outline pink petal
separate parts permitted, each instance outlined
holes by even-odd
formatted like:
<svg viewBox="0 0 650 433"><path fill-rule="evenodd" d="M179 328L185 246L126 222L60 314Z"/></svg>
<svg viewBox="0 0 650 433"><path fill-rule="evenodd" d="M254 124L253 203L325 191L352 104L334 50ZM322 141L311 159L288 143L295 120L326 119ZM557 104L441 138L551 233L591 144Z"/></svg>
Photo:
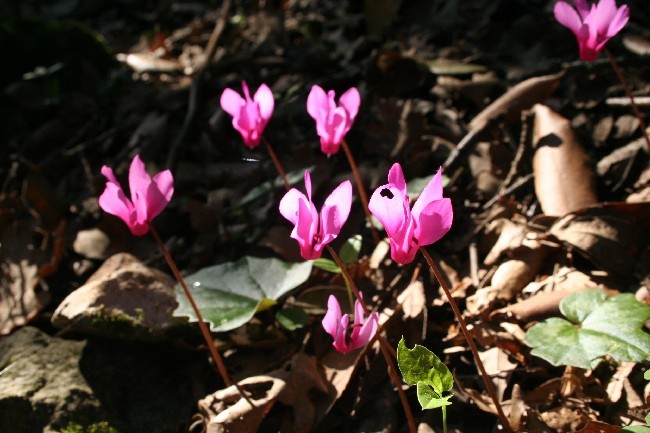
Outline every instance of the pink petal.
<svg viewBox="0 0 650 433"><path fill-rule="evenodd" d="M419 215L427 204L443 197L442 175L442 171L440 168L435 176L429 181L416 201L412 209L412 214L416 221Z"/></svg>
<svg viewBox="0 0 650 433"><path fill-rule="evenodd" d="M567 3L562 1L560 1L554 5L554 15L557 21L564 26L570 29L577 35L579 30L582 25L582 21L580 17L574 8Z"/></svg>
<svg viewBox="0 0 650 433"><path fill-rule="evenodd" d="M227 113L234 118L239 118L242 107L245 105L245 100L235 91L227 87L222 94L220 100L220 104L223 110Z"/></svg>
<svg viewBox="0 0 650 433"><path fill-rule="evenodd" d="M263 124L265 127L272 115L274 110L274 99L273 94L271 90L266 84L262 84L258 89L255 94L253 98L255 102L259 103L259 111L260 115L263 120Z"/></svg>
<svg viewBox="0 0 650 433"><path fill-rule="evenodd" d="M590 12L591 8L587 0L574 0L575 5L578 12L583 21Z"/></svg>
<svg viewBox="0 0 650 433"><path fill-rule="evenodd" d="M113 183L119 186L119 182L117 181L113 171L109 166L103 165L101 169L101 174L105 176L108 180L108 181Z"/></svg>
<svg viewBox="0 0 650 433"><path fill-rule="evenodd" d="M414 235L418 242L418 246L422 246L429 245L437 241L445 235L451 227L453 220L453 211L450 198L445 198L428 203L417 218L415 217L417 224Z"/></svg>
<svg viewBox="0 0 650 433"><path fill-rule="evenodd" d="M617 10L616 14L611 21L607 30L607 36L611 37L617 34L627 23L629 19L629 8L626 4Z"/></svg>
<svg viewBox="0 0 650 433"><path fill-rule="evenodd" d="M355 337L351 339L348 349L350 351L360 348L364 346L370 342L376 333L378 328L378 313L374 311L368 318L359 331Z"/></svg>
<svg viewBox="0 0 650 433"><path fill-rule="evenodd" d="M336 338L338 328L339 328L342 315L340 306L335 296L330 295L328 299L328 306L327 311L322 321L322 324L325 331L334 338Z"/></svg>
<svg viewBox="0 0 650 433"><path fill-rule="evenodd" d="M313 85L307 99L307 111L312 118L317 122L317 128L318 124L323 122L327 112L329 110L328 105L328 98L326 93L321 87L317 85Z"/></svg>
<svg viewBox="0 0 650 433"><path fill-rule="evenodd" d="M280 213L288 220L294 225L297 223L298 219L299 201L301 200L308 201L307 197L301 192L294 188L293 188L285 194L281 200L279 206Z"/></svg>
<svg viewBox="0 0 650 433"><path fill-rule="evenodd" d="M392 238L399 235L400 230L406 227L411 217L410 209L408 207L408 198L404 196L400 190L396 188L391 184L387 184L376 189L371 197L368 207L370 211L380 222L384 227L388 236Z"/></svg>
<svg viewBox="0 0 650 433"><path fill-rule="evenodd" d="M350 181L346 180L339 185L327 198L324 203L320 215L320 230L319 234L321 239L319 243L321 247L330 242L338 236L342 227L347 220L350 212L352 200L352 187Z"/></svg>
<svg viewBox="0 0 650 433"><path fill-rule="evenodd" d="M148 189L147 196L147 207L148 221L150 221L164 210L164 209L168 204L173 194L173 176L169 170L166 170L155 175Z"/></svg>
<svg viewBox="0 0 650 433"><path fill-rule="evenodd" d="M348 343L346 339L346 334L349 321L349 317L347 314L342 316L340 321L340 325L337 329L334 339L333 345L338 352L345 354L352 350L348 347Z"/></svg>
<svg viewBox="0 0 650 433"><path fill-rule="evenodd" d="M312 186L311 179L309 171L306 170L304 176L304 181L308 199L310 203L312 200Z"/></svg>
<svg viewBox="0 0 650 433"><path fill-rule="evenodd" d="M399 163L394 163L390 170L389 169L388 180L389 184L393 184L395 188L401 191L402 195L405 196L407 195L407 189L405 180L401 166Z"/></svg>
<svg viewBox="0 0 650 433"><path fill-rule="evenodd" d="M361 101L359 91L353 87L349 89L340 97L339 102L340 106L344 108L348 114L349 118L348 129L356 117L357 116Z"/></svg>
<svg viewBox="0 0 650 433"><path fill-rule="evenodd" d="M588 18L589 22L595 26L598 35L606 35L609 27L617 12L615 0L600 0L589 16Z"/></svg>
<svg viewBox="0 0 650 433"><path fill-rule="evenodd" d="M100 207L106 212L121 218L131 229L132 221L132 215L134 211L133 205L130 200L126 197L121 187L116 183L108 181L104 191L101 195L98 200Z"/></svg>
<svg viewBox="0 0 650 433"><path fill-rule="evenodd" d="M149 187L151 184L151 178L146 171L144 164L137 154L132 161L129 171L129 184L131 196L131 199L135 208L136 214L135 222L138 224L143 224L148 221L148 203Z"/></svg>
<svg viewBox="0 0 650 433"><path fill-rule="evenodd" d="M320 257L320 251L314 251L313 242L317 230L318 218L318 214L313 203L303 200L299 200L298 219L293 231L291 237L297 240L300 246L301 252L301 256L306 260L312 260Z"/></svg>

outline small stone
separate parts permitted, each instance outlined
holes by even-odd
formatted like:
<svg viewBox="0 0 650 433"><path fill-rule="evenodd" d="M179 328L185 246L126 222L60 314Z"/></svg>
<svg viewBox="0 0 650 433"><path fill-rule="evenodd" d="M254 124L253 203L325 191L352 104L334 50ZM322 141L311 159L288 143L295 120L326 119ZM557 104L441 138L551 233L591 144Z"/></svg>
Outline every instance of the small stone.
<svg viewBox="0 0 650 433"><path fill-rule="evenodd" d="M73 248L76 253L90 259L102 259L106 258L106 253L110 243L109 237L102 231L95 228L96 229L84 230L79 231L73 243Z"/></svg>
<svg viewBox="0 0 650 433"><path fill-rule="evenodd" d="M53 314L52 323L57 328L106 337L130 340L155 340L163 338L166 331L178 324L183 323L183 319L174 318L172 314L177 305L174 289L174 280L163 272L147 267L132 255L121 253L109 258L88 280L85 284L66 297Z"/></svg>

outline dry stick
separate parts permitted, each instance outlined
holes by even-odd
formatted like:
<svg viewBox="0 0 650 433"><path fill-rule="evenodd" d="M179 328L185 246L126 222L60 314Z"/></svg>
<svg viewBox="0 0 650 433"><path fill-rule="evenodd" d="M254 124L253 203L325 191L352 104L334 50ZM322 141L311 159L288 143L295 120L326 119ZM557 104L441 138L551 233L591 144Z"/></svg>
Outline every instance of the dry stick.
<svg viewBox="0 0 650 433"><path fill-rule="evenodd" d="M175 277L181 286L193 309L193 310L197 317L199 326L207 345L216 364L219 372L226 386L232 386L233 382L228 373L221 357L214 344L214 342L200 312L190 292L189 291L183 278L156 230L150 225L151 231Z"/></svg>
<svg viewBox="0 0 650 433"><path fill-rule="evenodd" d="M488 393L495 404L498 415L505 431L509 433L514 433L497 397L494 387L479 356L478 350L471 335L468 330L465 322L458 307L451 294L446 282L443 277L439 269L429 254L424 247L419 247L420 250L435 275L447 298L458 321L465 338L468 343L475 360Z"/></svg>
<svg viewBox="0 0 650 433"><path fill-rule="evenodd" d="M286 177L286 174L278 158L269 142L262 136L262 141L263 141L268 152L277 170L283 181L286 191L290 190L290 185Z"/></svg>
<svg viewBox="0 0 650 433"><path fill-rule="evenodd" d="M193 80L189 96L188 109L182 127L175 140L171 145L166 163L166 167L173 168L176 162L178 151L186 136L194 120L197 111L198 99L203 78L214 57L218 42L226 26L229 12L231 4L231 0L224 0L214 28L206 47L204 61Z"/></svg>
<svg viewBox="0 0 650 433"><path fill-rule="evenodd" d="M388 373L397 389L399 397L405 412L410 433L416 433L417 429L409 403L402 387L402 382L396 372L396 369L391 357L390 351L386 347L391 347L385 339L377 332L376 337L388 366ZM338 255L330 245L325 245L334 260L341 270L344 276L348 282L357 299L362 306L364 312L368 312L367 307L354 282L343 263Z"/></svg>
<svg viewBox="0 0 650 433"><path fill-rule="evenodd" d="M622 71L618 65L610 51L606 47L604 50L611 63L614 70L623 86L625 92L629 99L632 106L634 112L640 123L641 129L646 142L647 150L650 151L650 139L647 132L646 128L646 124L638 107L636 103L627 81L624 76Z"/></svg>
<svg viewBox="0 0 650 433"><path fill-rule="evenodd" d="M374 239L376 244L380 243L380 238L374 226L368 206L368 198L355 161L351 152L344 138L341 143L353 173L357 186L364 211Z"/></svg>

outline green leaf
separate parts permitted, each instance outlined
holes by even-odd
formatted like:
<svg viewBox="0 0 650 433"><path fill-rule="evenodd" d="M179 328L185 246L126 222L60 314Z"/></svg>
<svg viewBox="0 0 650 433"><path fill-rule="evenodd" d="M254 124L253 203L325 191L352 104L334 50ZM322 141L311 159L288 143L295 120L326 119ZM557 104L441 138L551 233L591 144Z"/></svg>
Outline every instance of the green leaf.
<svg viewBox="0 0 650 433"><path fill-rule="evenodd" d="M245 257L239 260L205 268L185 279L188 287L203 317L210 325L212 332L223 332L236 328L248 322L256 312L269 308L282 296L307 280L311 272L313 262L289 263L273 258L263 258ZM193 321L197 321L196 317L180 286L176 284L176 292L179 305L173 314L188 317Z"/></svg>
<svg viewBox="0 0 650 433"><path fill-rule="evenodd" d="M411 385L415 385L421 382L432 387L439 398L442 393L451 389L453 385L453 377L445 364L432 352L423 346L417 345L412 349L407 349L403 336L398 345L397 352L398 365L403 377L407 384Z"/></svg>
<svg viewBox="0 0 650 433"><path fill-rule="evenodd" d="M313 260L313 266L324 270L328 272L335 273L341 273L341 270L337 264L333 260L322 258L317 259Z"/></svg>
<svg viewBox="0 0 650 433"><path fill-rule="evenodd" d="M345 264L349 264L357 261L359 256L362 245L362 239L361 235L357 234L347 240L342 246L340 250L339 254L341 261Z"/></svg>
<svg viewBox="0 0 650 433"><path fill-rule="evenodd" d="M289 307L278 311L276 314L276 319L280 325L284 328L289 331L293 331L306 325L308 320L308 315L302 308L294 307Z"/></svg>
<svg viewBox="0 0 650 433"><path fill-rule="evenodd" d="M645 380L649 380L650 382L650 369L646 370L644 374L644 378Z"/></svg>
<svg viewBox="0 0 650 433"><path fill-rule="evenodd" d="M453 396L452 394L442 397L435 392L431 387L424 382L421 381L417 383L417 394L418 400L423 410L434 409L444 406L447 406L453 404L448 400Z"/></svg>
<svg viewBox="0 0 650 433"><path fill-rule="evenodd" d="M622 428L619 432L622 433L650 433L650 427L646 426L627 426Z"/></svg>
<svg viewBox="0 0 650 433"><path fill-rule="evenodd" d="M283 187L284 183L281 177L277 177L272 181L264 182L250 190L238 203L238 207L242 207L254 201L263 196L266 196L276 189ZM304 179L304 175L305 169L300 169L289 172L286 175L287 180L290 185L293 185ZM314 166L306 168L306 170L311 171Z"/></svg>
<svg viewBox="0 0 650 433"><path fill-rule="evenodd" d="M632 294L623 294L607 298L599 291L585 291L569 295L560 303L560 311L572 322L559 318L551 318L530 328L525 339L526 344L533 348L531 353L544 359L554 365L568 365L587 369L596 367L606 355L610 355L614 360L639 362L650 358L650 335L643 330L644 322L650 318L650 306L638 302Z"/></svg>

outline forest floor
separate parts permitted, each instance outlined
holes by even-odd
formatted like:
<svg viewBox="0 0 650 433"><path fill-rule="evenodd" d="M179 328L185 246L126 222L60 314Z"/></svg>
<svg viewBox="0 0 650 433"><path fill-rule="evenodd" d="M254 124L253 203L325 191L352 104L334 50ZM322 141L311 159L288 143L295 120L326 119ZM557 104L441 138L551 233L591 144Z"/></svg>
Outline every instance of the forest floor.
<svg viewBox="0 0 650 433"><path fill-rule="evenodd" d="M354 86L361 92L361 109L346 138L369 195L386 181L392 163L401 163L410 191L417 194L442 166L445 196L451 199L455 215L450 232L428 248L461 308L512 429L518 432L618 432L621 425L642 424L649 409L648 351L621 359L612 347L585 368L577 353L590 352L598 342L575 339L573 347L559 337L555 346L532 349L528 329L573 308L559 303L572 293L630 294L639 302L642 320L628 337L621 312L599 315L599 322L621 329L620 339L637 338L638 347L650 347L646 307L650 304L650 152L641 125L608 56L616 60L646 120L650 109L650 2L629 0L630 21L595 62L580 62L575 36L553 18L554 1L497 0L231 1L33 0L0 5L0 47L4 57L0 85L0 432L239 432L408 432L407 418L377 342L343 356L335 351L321 324L330 293L347 305L345 280L325 263L304 267L289 223L277 211L284 189L264 145L247 149L218 102L224 89L267 84L275 96L275 111L264 133L296 188L304 192L303 172L310 169L317 208L338 184L354 177L343 151L328 157L321 152L315 126L305 107L312 84L341 93ZM495 406L487 393L452 309L421 254L405 266L392 261L386 240L375 243L354 183L355 198L350 216L332 247L347 250L346 266L370 307L379 313L380 332L394 349L400 339L430 348L454 375L452 405L447 408L448 431L468 433L501 431ZM151 174L169 168L174 176L173 200L153 223L183 275L202 283L195 274L206 267L221 272L211 280L223 296L197 290L197 300L212 322L215 338L230 374L250 390L254 409L217 375L196 325L186 321L181 294L176 298L170 271L152 235L134 237L120 220L102 211L97 203L106 183L100 167L111 166L124 186L132 157L140 155ZM284 278L283 269L307 272L302 280L276 294L253 295L221 287L237 272L263 273L267 279ZM419 432L442 431L441 410L421 410L414 386L403 385Z"/></svg>

